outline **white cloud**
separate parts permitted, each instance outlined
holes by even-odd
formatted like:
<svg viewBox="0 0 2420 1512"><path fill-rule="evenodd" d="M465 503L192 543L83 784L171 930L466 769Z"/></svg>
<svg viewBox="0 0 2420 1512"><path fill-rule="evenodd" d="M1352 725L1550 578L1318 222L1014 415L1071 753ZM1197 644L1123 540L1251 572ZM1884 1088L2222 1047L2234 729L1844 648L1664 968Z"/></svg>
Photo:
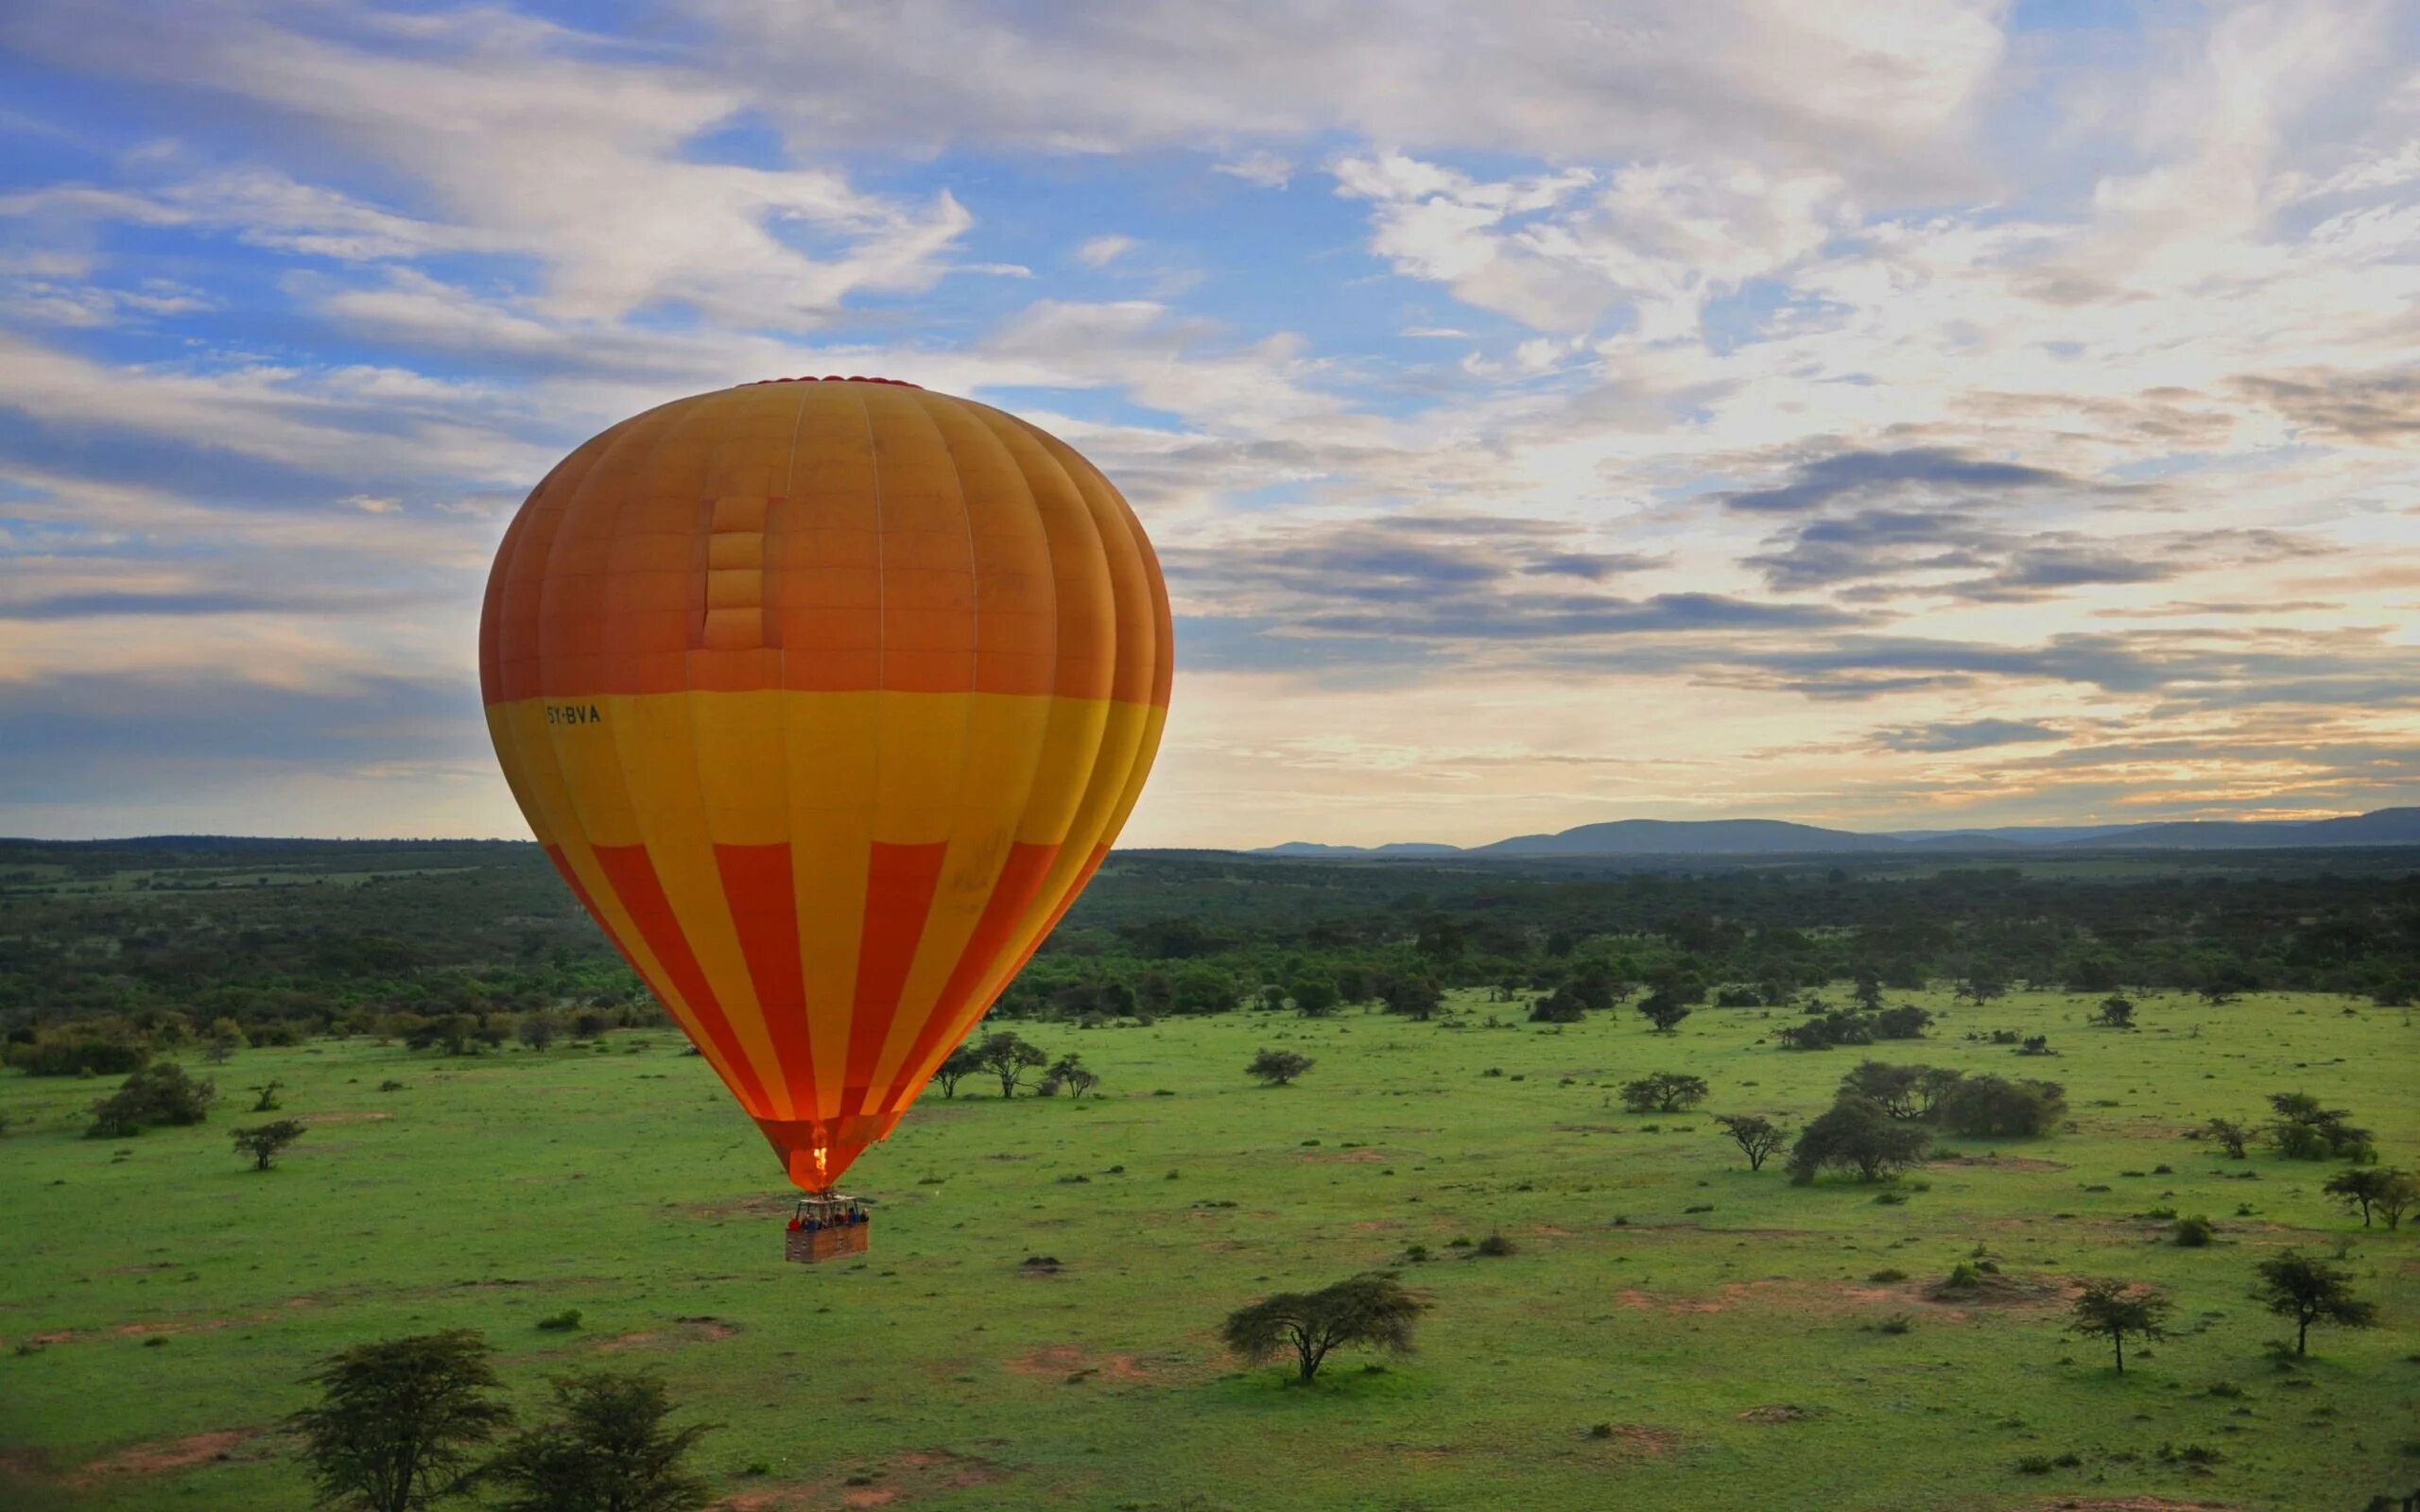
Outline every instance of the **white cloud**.
<svg viewBox="0 0 2420 1512"><path fill-rule="evenodd" d="M1084 266L1096 269L1105 267L1136 246L1135 240L1129 236L1112 233L1096 236L1082 243L1076 251L1077 260Z"/></svg>

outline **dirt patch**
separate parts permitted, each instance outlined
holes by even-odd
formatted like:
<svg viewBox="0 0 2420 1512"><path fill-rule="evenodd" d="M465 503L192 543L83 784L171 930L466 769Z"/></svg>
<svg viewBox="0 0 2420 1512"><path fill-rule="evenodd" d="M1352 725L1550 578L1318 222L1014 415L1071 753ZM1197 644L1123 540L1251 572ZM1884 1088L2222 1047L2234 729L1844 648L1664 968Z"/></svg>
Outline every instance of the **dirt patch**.
<svg viewBox="0 0 2420 1512"><path fill-rule="evenodd" d="M266 1457L267 1447L251 1448L268 1430L257 1427L216 1431L130 1446L82 1466L74 1478L79 1481L116 1475L151 1475L172 1473L209 1462Z"/></svg>
<svg viewBox="0 0 2420 1512"><path fill-rule="evenodd" d="M2056 1277L2018 1277L1986 1272L1971 1284L1954 1287L1945 1280L1924 1284L1913 1295L1926 1301L1962 1307L2005 1307L2051 1306L2071 1300L2082 1292L2082 1283Z"/></svg>
<svg viewBox="0 0 2420 1512"><path fill-rule="evenodd" d="M1769 1404L1749 1409L1737 1415L1739 1420L1754 1423L1772 1424L1799 1421L1816 1415L1821 1409L1808 1408L1793 1404Z"/></svg>
<svg viewBox="0 0 2420 1512"><path fill-rule="evenodd" d="M1616 1453L1627 1458L1659 1458L1670 1455L1679 1446L1679 1435L1672 1430L1635 1424L1608 1424L1591 1432L1592 1439L1608 1444Z"/></svg>
<svg viewBox="0 0 2420 1512"><path fill-rule="evenodd" d="M337 1111L302 1114L299 1121L307 1125L340 1124L389 1121L395 1116L392 1112L382 1110L365 1110L361 1111Z"/></svg>
<svg viewBox="0 0 2420 1512"><path fill-rule="evenodd" d="M882 1461L844 1465L824 1478L738 1492L712 1504L716 1512L828 1512L832 1509L905 1505L945 1492L971 1488L1002 1479L1007 1471L989 1460L947 1451L906 1452Z"/></svg>
<svg viewBox="0 0 2420 1512"><path fill-rule="evenodd" d="M614 1352L634 1349L666 1349L691 1343L718 1341L732 1337L740 1332L739 1326L712 1316L677 1317L668 1329L636 1331L597 1341L596 1348L601 1351Z"/></svg>
<svg viewBox="0 0 2420 1512"><path fill-rule="evenodd" d="M1300 1150L1296 1152L1296 1159L1306 1161L1361 1163L1380 1161L1391 1158L1376 1150L1366 1148L1344 1150Z"/></svg>
<svg viewBox="0 0 2420 1512"><path fill-rule="evenodd" d="M1403 1226L1400 1222L1392 1220L1361 1220L1353 1222L1348 1226L1351 1229L1358 1231L1385 1231L1398 1229Z"/></svg>
<svg viewBox="0 0 2420 1512"><path fill-rule="evenodd" d="M1058 1379L1074 1383L1079 1380L1093 1379L1122 1383L1146 1382L1156 1378L1155 1363L1133 1353L1115 1352L1095 1355L1077 1344L1043 1347L1002 1362L1006 1368L1022 1375Z"/></svg>

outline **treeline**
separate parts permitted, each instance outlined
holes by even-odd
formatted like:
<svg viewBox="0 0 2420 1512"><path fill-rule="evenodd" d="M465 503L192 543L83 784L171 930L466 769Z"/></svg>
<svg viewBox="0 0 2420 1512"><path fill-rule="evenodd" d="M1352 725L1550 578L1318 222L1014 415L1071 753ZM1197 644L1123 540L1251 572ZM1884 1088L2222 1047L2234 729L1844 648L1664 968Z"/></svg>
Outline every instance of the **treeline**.
<svg viewBox="0 0 2420 1512"><path fill-rule="evenodd" d="M1541 864L1341 864L1151 853L1117 856L1001 1001L1001 1017L1085 1020L1219 1012L1251 1003L1317 1014L1361 1003L1426 1018L1448 988L1478 988L1549 1020L1623 1004L1799 1006L1833 991L1848 998L1816 1033L1894 1039L1897 1028L1874 1018L1881 993L1955 983L1979 1000L2023 986L2099 994L2164 988L2224 998L2256 989L2322 990L2402 1005L2420 996L2420 874L2410 856L2311 857L2300 864L2179 858L2169 876L2032 874L2014 865L1910 872L1905 865L1694 863L1691 871L1601 871ZM0 845L0 1022L21 1065L58 1057L61 1024L106 1026L64 1039L197 1042L233 1031L255 1044L325 1032L380 1033L460 1052L503 1041L537 1014L572 1038L660 1012L531 845L188 841L142 846Z"/></svg>

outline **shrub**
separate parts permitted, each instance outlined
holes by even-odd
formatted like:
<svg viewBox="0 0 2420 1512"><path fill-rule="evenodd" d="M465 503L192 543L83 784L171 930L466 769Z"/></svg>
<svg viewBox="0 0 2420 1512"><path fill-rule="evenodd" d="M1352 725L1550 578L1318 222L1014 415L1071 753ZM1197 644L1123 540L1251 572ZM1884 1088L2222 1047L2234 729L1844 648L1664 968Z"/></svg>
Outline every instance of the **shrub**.
<svg viewBox="0 0 2420 1512"><path fill-rule="evenodd" d="M1491 1232L1487 1237L1479 1241L1474 1248L1474 1253L1479 1256L1498 1258L1511 1256L1517 1251L1514 1243L1499 1232Z"/></svg>
<svg viewBox="0 0 2420 1512"><path fill-rule="evenodd" d="M2065 1090L2059 1083L2031 1079L2019 1081L1985 1074L1962 1078L1942 1097L1937 1113L1943 1125L1960 1136L1979 1138L2036 1136L2048 1131L2066 1112Z"/></svg>
<svg viewBox="0 0 2420 1512"><path fill-rule="evenodd" d="M565 1332L577 1330L581 1326L582 1313L577 1309L567 1309L557 1314L539 1319L535 1325L540 1331Z"/></svg>
<svg viewBox="0 0 2420 1512"><path fill-rule="evenodd" d="M1247 1074L1271 1087L1285 1086L1315 1066L1315 1059L1296 1052L1272 1050L1262 1047L1246 1069Z"/></svg>
<svg viewBox="0 0 2420 1512"><path fill-rule="evenodd" d="M2170 1229L2171 1242L2178 1247L2205 1247L2211 1244L2216 1232L2215 1227L2207 1217L2195 1215L2178 1218Z"/></svg>
<svg viewBox="0 0 2420 1512"><path fill-rule="evenodd" d="M113 1095L94 1105L95 1120L85 1132L88 1138L125 1138L152 1125L188 1125L206 1121L209 1106L216 1096L215 1084L208 1079L195 1080L174 1062L160 1062L133 1073Z"/></svg>
<svg viewBox="0 0 2420 1512"><path fill-rule="evenodd" d="M1879 1104L1869 1098L1848 1093L1806 1126L1793 1148L1790 1163L1793 1180L1805 1185L1824 1169L1853 1170L1861 1180L1874 1180L1921 1160L1930 1142L1926 1130L1891 1118Z"/></svg>

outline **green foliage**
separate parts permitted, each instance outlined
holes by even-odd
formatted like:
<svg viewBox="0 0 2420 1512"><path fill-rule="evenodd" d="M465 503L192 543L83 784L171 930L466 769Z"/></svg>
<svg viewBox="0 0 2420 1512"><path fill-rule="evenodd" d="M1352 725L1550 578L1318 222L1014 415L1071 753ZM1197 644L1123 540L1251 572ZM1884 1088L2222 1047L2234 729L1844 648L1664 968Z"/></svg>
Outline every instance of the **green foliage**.
<svg viewBox="0 0 2420 1512"><path fill-rule="evenodd" d="M1709 1090L1704 1077L1671 1072L1657 1072L1623 1084L1618 1091L1624 1107L1634 1113L1685 1111L1704 1101Z"/></svg>
<svg viewBox="0 0 2420 1512"><path fill-rule="evenodd" d="M1280 1293L1230 1314L1220 1327L1220 1339L1230 1350L1255 1364L1291 1350L1296 1359L1298 1382L1310 1383L1329 1354L1340 1348L1366 1347L1405 1353L1412 1347L1414 1325L1426 1307L1391 1275L1372 1274L1356 1277L1312 1293Z"/></svg>
<svg viewBox="0 0 2420 1512"><path fill-rule="evenodd" d="M151 1050L130 1027L115 1027L103 1022L33 1032L29 1040L6 1046L5 1064L38 1076L125 1074L140 1071L150 1061Z"/></svg>
<svg viewBox="0 0 2420 1512"><path fill-rule="evenodd" d="M1750 1164L1752 1172L1759 1171L1766 1159L1787 1143L1789 1136L1786 1129L1762 1115L1719 1115L1713 1120L1737 1146Z"/></svg>
<svg viewBox="0 0 2420 1512"><path fill-rule="evenodd" d="M2271 1312L2290 1320L2296 1327L2295 1355L2306 1354L2308 1329L2315 1323L2360 1329L2376 1325L2376 1305L2354 1295L2351 1273L2316 1257L2307 1257L2291 1249L2257 1264L2256 1295Z"/></svg>
<svg viewBox="0 0 2420 1512"><path fill-rule="evenodd" d="M954 1099L960 1080L984 1069L979 1045L972 1040L959 1045L940 1063L932 1080L940 1086L945 1099Z"/></svg>
<svg viewBox="0 0 2420 1512"><path fill-rule="evenodd" d="M2112 1345L2116 1372L2123 1374L2125 1342L2130 1336L2151 1342L2166 1337L2165 1323L2173 1307L2169 1297L2156 1289L2116 1280L2089 1280L2072 1304L2069 1333L2106 1338Z"/></svg>
<svg viewBox="0 0 2420 1512"><path fill-rule="evenodd" d="M1841 1094L1832 1108L1810 1122L1793 1145L1790 1165L1792 1179L1804 1185L1826 1169L1853 1172L1859 1180L1872 1181L1895 1173L1922 1160L1931 1142L1927 1130L1893 1117L1874 1099L1853 1093Z"/></svg>
<svg viewBox="0 0 2420 1512"><path fill-rule="evenodd" d="M147 1126L188 1125L203 1122L216 1096L215 1083L207 1078L197 1080L173 1062L157 1062L133 1073L112 1096L93 1105L94 1119L86 1131L87 1138L123 1138L141 1133Z"/></svg>
<svg viewBox="0 0 2420 1512"><path fill-rule="evenodd" d="M310 1474L321 1506L367 1512L412 1512L460 1491L471 1470L473 1452L511 1422L512 1413L493 1396L500 1387L484 1336L470 1330L450 1331L351 1347L330 1357L304 1381L320 1388L320 1401L290 1416L286 1424L301 1439L297 1455Z"/></svg>
<svg viewBox="0 0 2420 1512"><path fill-rule="evenodd" d="M2170 1240L2175 1246L2189 1248L2207 1247L2212 1242L2216 1233L2215 1225L2205 1216L2188 1215L2175 1219L2170 1229Z"/></svg>
<svg viewBox="0 0 2420 1512"><path fill-rule="evenodd" d="M2016 1138L2040 1136L2053 1127L2066 1112L2065 1088L2059 1083L2034 1079L2013 1080L1989 1074L1962 1077L1941 1095L1933 1113L1944 1128L1968 1138Z"/></svg>
<svg viewBox="0 0 2420 1512"><path fill-rule="evenodd" d="M282 1119L264 1125L233 1129L233 1145L235 1152L251 1160L256 1170L266 1171L270 1169L275 1157L290 1146L306 1132L306 1125L297 1119Z"/></svg>
<svg viewBox="0 0 2420 1512"><path fill-rule="evenodd" d="M2316 1096L2303 1091L2271 1093L2269 1100L2277 1117L2264 1130L2277 1153L2288 1160L2342 1160L2363 1162L2377 1159L2377 1153L2370 1130L2351 1125L2349 1109L2325 1109Z"/></svg>
<svg viewBox="0 0 2420 1512"><path fill-rule="evenodd" d="M1247 1074L1270 1086L1285 1086L1310 1070L1316 1063L1314 1059L1297 1052L1275 1050L1262 1047L1246 1069Z"/></svg>
<svg viewBox="0 0 2420 1512"><path fill-rule="evenodd" d="M499 1488L504 1512L695 1512L712 1501L708 1484L686 1469L683 1462L710 1427L697 1423L673 1431L665 1423L672 1409L662 1383L650 1374L595 1371L567 1374L550 1383L557 1416L512 1436L485 1470L482 1478Z"/></svg>
<svg viewBox="0 0 2420 1512"><path fill-rule="evenodd" d="M989 1034L976 1045L975 1059L977 1067L996 1079L1003 1098L1011 1097L1027 1074L1033 1069L1046 1065L1049 1059L1046 1052L1009 1030L998 1030Z"/></svg>

